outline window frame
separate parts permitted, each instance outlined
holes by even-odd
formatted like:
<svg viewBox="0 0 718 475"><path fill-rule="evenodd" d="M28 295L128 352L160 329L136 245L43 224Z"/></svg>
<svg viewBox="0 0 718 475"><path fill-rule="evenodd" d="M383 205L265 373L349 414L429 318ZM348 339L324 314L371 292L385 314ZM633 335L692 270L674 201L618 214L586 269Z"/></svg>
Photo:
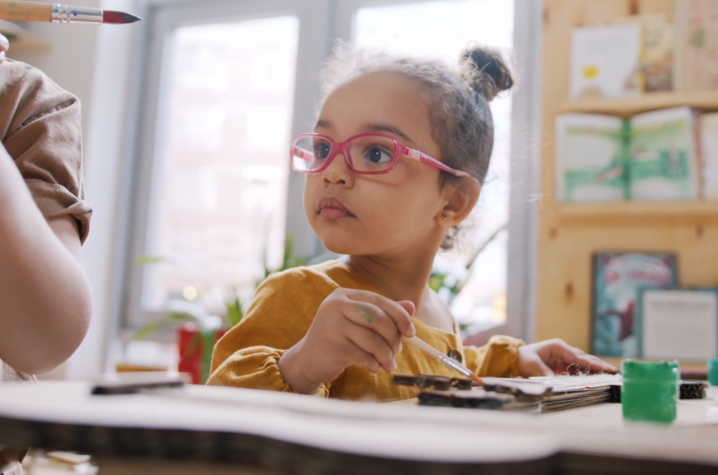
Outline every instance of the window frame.
<svg viewBox="0 0 718 475"><path fill-rule="evenodd" d="M127 224L118 239L127 243L118 255L125 261L119 263L122 268L122 286L118 290L116 323L108 336L126 339L140 326L161 315L159 311L152 315L142 311L143 268L134 264L135 256L148 255L149 228L154 210L148 205L160 193L157 158L163 138L157 131L166 130L166 116L167 92L163 85L169 70L169 36L175 28L188 25L218 23L285 15L298 16L299 32L295 81L295 95L293 101L292 136L307 132L312 126L322 93L317 72L329 56L336 40L351 42L355 15L359 8L429 2L435 0L247 0L240 2L225 0L149 0L144 7L144 40L137 47L138 76L135 89L136 110L135 153L120 186L123 204L129 217L122 220ZM514 0L514 48L521 65L521 86L513 93L510 168L511 177L507 291L507 323L470 338L473 343L481 343L493 334L506 333L529 340L533 339L537 203L529 198L538 194L539 94L538 76L542 2L533 0ZM319 254L324 248L305 220L302 199L305 177L290 172L287 187L286 232L293 235L296 254L310 256ZM174 335L159 333L155 338L162 341L173 341ZM515 130L532 131L529 136L516 134Z"/></svg>

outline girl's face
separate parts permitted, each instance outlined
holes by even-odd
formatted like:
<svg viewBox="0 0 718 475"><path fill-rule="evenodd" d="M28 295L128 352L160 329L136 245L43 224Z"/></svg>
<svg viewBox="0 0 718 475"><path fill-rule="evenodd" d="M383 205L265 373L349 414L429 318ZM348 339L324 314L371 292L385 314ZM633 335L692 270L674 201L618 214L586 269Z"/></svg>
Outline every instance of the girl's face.
<svg viewBox="0 0 718 475"><path fill-rule="evenodd" d="M444 235L446 227L443 223L443 208L448 203L441 189L438 169L407 157L400 157L394 169L387 174L375 175L355 175L346 164L340 152L323 172L308 175L304 197L305 212L313 229L329 250L340 254L385 256L398 257L424 251L434 255ZM357 134L379 132L391 135L404 145L441 160L441 150L433 139L428 109L429 95L417 82L399 73L387 72L375 72L358 77L336 89L325 101L315 131L340 143Z"/></svg>

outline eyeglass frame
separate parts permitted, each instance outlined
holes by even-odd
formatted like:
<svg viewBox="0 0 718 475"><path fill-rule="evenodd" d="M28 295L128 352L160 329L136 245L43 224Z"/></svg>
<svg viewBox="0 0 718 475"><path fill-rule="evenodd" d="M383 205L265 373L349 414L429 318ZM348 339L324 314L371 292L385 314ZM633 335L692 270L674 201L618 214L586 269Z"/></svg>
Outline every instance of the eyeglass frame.
<svg viewBox="0 0 718 475"><path fill-rule="evenodd" d="M353 173L363 175L373 175L386 174L393 170L400 156L404 156L434 167L461 178L470 177L468 173L455 169L432 157L418 150L407 147L400 143L396 138L391 135L382 133L364 133L355 135L342 142L337 142L325 135L316 133L305 133L298 136L293 140L290 149L290 158L292 162L292 169L298 173L307 174L312 174L324 171L332 163L338 152L342 151L346 165ZM353 140L368 136L372 136L386 138L392 140L394 146L394 150L391 164L383 170L369 171L356 170L353 166L351 162L348 145ZM300 170L295 167L294 162L296 145L299 140L307 137L317 137L327 140L331 145L329 153L323 165L315 170ZM303 159L306 152L302 151L299 157Z"/></svg>

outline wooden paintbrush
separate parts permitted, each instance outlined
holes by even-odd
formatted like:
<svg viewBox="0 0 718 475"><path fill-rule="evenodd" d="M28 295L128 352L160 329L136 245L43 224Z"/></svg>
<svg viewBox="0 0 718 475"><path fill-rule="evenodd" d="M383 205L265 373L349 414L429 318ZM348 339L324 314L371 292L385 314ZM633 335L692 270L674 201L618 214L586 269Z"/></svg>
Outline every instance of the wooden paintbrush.
<svg viewBox="0 0 718 475"><path fill-rule="evenodd" d="M140 20L140 18L129 13L66 5L35 2L17 1L0 1L0 19L15 21L48 22L55 23L92 23L123 24L132 23Z"/></svg>
<svg viewBox="0 0 718 475"><path fill-rule="evenodd" d="M402 337L405 341L413 345L428 355L437 360L446 366L452 369L466 377L470 378L479 385L483 384L482 380L470 370L454 359L442 353L424 341L415 336L411 337Z"/></svg>

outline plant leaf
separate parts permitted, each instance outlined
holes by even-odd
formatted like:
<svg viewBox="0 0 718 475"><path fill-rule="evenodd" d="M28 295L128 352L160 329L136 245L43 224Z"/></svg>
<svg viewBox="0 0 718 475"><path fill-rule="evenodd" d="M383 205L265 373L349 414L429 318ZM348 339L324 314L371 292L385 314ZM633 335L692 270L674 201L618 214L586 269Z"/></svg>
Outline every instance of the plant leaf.
<svg viewBox="0 0 718 475"><path fill-rule="evenodd" d="M135 260L136 265L143 265L168 262L168 263L173 261L169 258L160 256L138 256Z"/></svg>
<svg viewBox="0 0 718 475"><path fill-rule="evenodd" d="M169 312L165 318L153 321L140 328L130 339L130 341L135 340L140 340L146 338L147 336L163 327L176 325L183 322L198 322L191 315L173 312Z"/></svg>
<svg viewBox="0 0 718 475"><path fill-rule="evenodd" d="M202 343L202 373L200 376L202 383L206 383L210 372L212 355L217 335L217 331L212 329L213 330L204 330L199 333L201 335Z"/></svg>
<svg viewBox="0 0 718 475"><path fill-rule="evenodd" d="M228 322L230 327L234 327L243 319L244 313L241 303L235 295L234 299L226 304L227 316Z"/></svg>

